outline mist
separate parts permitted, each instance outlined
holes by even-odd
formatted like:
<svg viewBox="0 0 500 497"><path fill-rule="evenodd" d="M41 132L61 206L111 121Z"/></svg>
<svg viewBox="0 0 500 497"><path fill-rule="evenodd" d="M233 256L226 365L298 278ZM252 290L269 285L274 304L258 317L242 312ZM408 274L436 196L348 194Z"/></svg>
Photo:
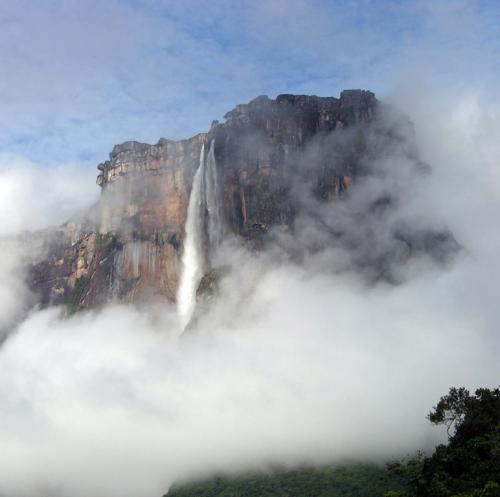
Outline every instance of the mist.
<svg viewBox="0 0 500 497"><path fill-rule="evenodd" d="M432 87L420 90L403 83L385 99L407 112L414 122L419 153L434 169L420 186L405 192L401 208L417 223L424 218L449 227L463 249L449 265L439 267L422 258L411 262L399 284L369 284L356 271L325 271L326 265L349 255L327 246L297 262L278 244L258 255L230 239L222 246L219 259L232 270L223 278L219 294L189 332L181 335L174 306L112 306L67 317L60 308L22 312L30 298L23 284L23 244L0 244L3 280L0 286L0 326L18 319L0 350L0 494L8 496L40 495L91 496L161 496L174 481L202 477L217 471L232 472L278 465L319 464L350 460L381 462L419 450L430 450L447 435L441 429L431 426L424 416L450 386L494 387L500 376L498 326L500 186L498 165L500 146L494 135L500 124L500 105L485 94L458 89L452 96ZM0 225L5 236L62 222L71 214L65 207L80 208L96 199L85 190L67 190L69 169L62 166L57 174L35 173L49 179L41 200L33 195L32 170L5 170L24 202L20 210L10 195L0 196Z"/></svg>
<svg viewBox="0 0 500 497"><path fill-rule="evenodd" d="M19 155L5 154L0 154L0 194L1 198L0 207L0 237L15 235L25 230L39 230L52 226L59 226L98 200L99 192L95 185L95 168L81 167L71 163L52 165L40 164Z"/></svg>

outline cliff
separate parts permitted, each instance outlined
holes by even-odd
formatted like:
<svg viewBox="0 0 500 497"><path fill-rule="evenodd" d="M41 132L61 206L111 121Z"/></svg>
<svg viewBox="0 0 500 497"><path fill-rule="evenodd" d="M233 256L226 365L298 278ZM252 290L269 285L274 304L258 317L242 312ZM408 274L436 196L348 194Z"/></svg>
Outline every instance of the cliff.
<svg viewBox="0 0 500 497"><path fill-rule="evenodd" d="M340 98L280 94L275 100L261 96L228 112L223 123L214 122L208 132L180 141L161 139L153 145L129 141L114 147L107 161L98 165L97 183L101 189L100 203L80 218L67 223L47 243L45 255L33 264L30 275L30 286L38 295L42 305L67 303L74 310L115 300L127 302L155 298L174 302L178 288L188 203L194 175L198 166L201 148L213 141L219 175L223 217L227 232L236 235L256 249L267 244L276 226L293 233L298 220L327 204L336 203L340 206L350 190L368 176L380 173L373 167L390 151L396 151L416 171L425 171L411 140L411 124L404 117L388 120L382 118L383 108L371 92L359 90L342 91ZM398 258L401 242L405 247L403 258L409 259L416 251L428 252L433 258L442 259L457 245L448 233L421 230L411 231L404 227L395 231L392 238L398 241ZM394 257L393 246L367 251L353 250L352 264L371 268L371 277L391 277L386 263ZM396 193L382 192L368 204L363 212L352 212L359 218L382 213L398 201ZM343 216L344 224L327 226L332 243L358 244L356 226L346 229L350 217Z"/></svg>

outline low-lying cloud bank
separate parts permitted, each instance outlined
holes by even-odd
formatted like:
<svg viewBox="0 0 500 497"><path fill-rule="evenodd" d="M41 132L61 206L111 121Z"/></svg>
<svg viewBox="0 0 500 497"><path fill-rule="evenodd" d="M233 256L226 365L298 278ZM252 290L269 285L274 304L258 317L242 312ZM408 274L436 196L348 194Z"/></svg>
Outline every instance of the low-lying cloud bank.
<svg viewBox="0 0 500 497"><path fill-rule="evenodd" d="M496 303L500 278L497 255L500 250L498 176L500 149L493 132L500 123L499 106L472 96L443 100L441 108L421 104L431 97L413 93L415 109L409 109L416 124L421 153L435 170L425 189L407 200L418 211L447 223L465 249L452 266L441 271L418 263L411 268L412 278L397 287L386 284L368 287L355 274L332 275L322 271L322 263L333 255L327 249L299 266L267 254L252 257L242 249L231 247L228 257L234 271L223 280L220 296L192 333L179 338L178 318L172 309L152 308L148 310L119 306L62 319L58 309L32 312L0 348L0 469L0 495L139 496L160 496L174 480L202 475L217 470L236 470L274 463L291 464L356 459L381 461L419 449L430 449L445 436L424 419L430 408L451 385L494 386L499 376L498 309ZM1 315L8 313L11 285L3 286ZM15 282L19 273L3 254L1 260Z"/></svg>

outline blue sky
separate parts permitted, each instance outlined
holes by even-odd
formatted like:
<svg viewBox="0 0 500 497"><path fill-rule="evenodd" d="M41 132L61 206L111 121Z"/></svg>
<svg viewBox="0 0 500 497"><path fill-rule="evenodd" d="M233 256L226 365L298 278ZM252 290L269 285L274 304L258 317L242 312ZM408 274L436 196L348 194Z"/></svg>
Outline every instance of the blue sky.
<svg viewBox="0 0 500 497"><path fill-rule="evenodd" d="M367 88L384 97L403 84L466 85L479 89L498 86L498 63L500 59L500 4L496 1L473 1L267 0L100 0L20 0L0 3L0 156L21 156L44 166L71 162L90 167L105 159L114 144L131 139L155 143L160 137L183 138L208 129L212 119L221 119L227 110L260 94L305 93L336 96L342 88Z"/></svg>

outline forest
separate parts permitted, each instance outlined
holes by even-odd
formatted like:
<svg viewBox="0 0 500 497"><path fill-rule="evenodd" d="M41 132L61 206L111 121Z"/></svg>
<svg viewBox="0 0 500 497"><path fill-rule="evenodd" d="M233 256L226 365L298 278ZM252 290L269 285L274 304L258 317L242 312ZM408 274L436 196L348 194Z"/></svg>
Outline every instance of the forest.
<svg viewBox="0 0 500 497"><path fill-rule="evenodd" d="M401 460L393 461L383 465L342 464L318 468L306 467L289 470L281 469L237 475L218 475L204 481L173 486L165 497L500 497L500 389L479 388L472 394L463 387L450 389L447 395L443 396L428 415L429 422L438 425L444 425L448 433L448 443L437 446L432 454L426 455L419 451Z"/></svg>

